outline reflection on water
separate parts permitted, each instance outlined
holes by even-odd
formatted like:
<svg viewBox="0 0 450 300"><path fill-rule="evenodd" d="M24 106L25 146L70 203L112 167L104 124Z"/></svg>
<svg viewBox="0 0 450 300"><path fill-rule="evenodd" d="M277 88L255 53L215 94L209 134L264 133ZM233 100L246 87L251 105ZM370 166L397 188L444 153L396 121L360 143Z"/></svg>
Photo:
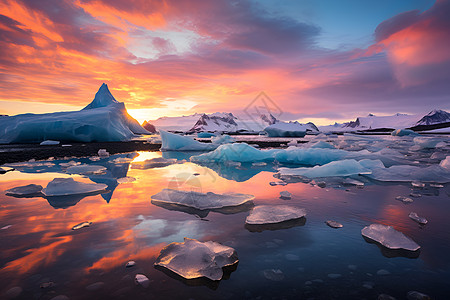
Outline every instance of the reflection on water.
<svg viewBox="0 0 450 300"><path fill-rule="evenodd" d="M307 298L326 299L376 299L382 292L403 300L409 290L417 290L439 299L446 298L450 290L447 283L450 278L450 259L447 254L450 244L450 231L447 214L450 208L450 185L440 188L428 187L421 191L422 197L407 205L394 199L397 195L408 196L413 190L409 184L383 184L359 177L365 184L364 188L343 185L331 178L324 189L304 182L291 183L286 186L272 186L268 184L273 180L273 166L201 166L179 160L188 159L190 154L172 157L173 153L151 152L135 157L134 162L158 157L177 158L180 163L160 168L140 169L130 168L130 163L113 163L114 158L123 157L133 158L133 154L125 154L93 161L88 158L74 159L78 162L105 166L107 170L103 175L73 176L77 181L108 184L108 193L69 198L65 201L40 198L15 198L0 194L0 229L0 272L0 298L6 298L5 293L14 286L23 289L18 299L50 299L57 295L66 295L71 299L273 299ZM168 187L188 188L194 177L196 186L204 193L243 193L255 195L254 204L293 204L306 209L309 218L274 228L250 228L244 225L250 207L239 207L228 210L199 211L173 205L168 206L151 202L150 196ZM203 241L212 240L236 249L240 262L236 270L218 286L176 280L152 266L163 247L172 242L182 242L185 236ZM367 243L361 235L361 229L372 223L387 224L409 236L422 247L420 255L414 259L384 253L375 244ZM17 170L0 175L0 191L27 184L39 184L45 187L54 177L68 177L59 163L66 163L70 160L53 160L45 164L38 162L14 166ZM407 216L413 210L430 221L428 225L420 227ZM134 276L139 273L151 279L148 289L134 285ZM281 281L274 281L263 271L273 269L282 272ZM337 231L323 223L330 219L341 223L345 226ZM85 221L92 222L92 226L73 231L71 227ZM136 178L134 183L117 184L117 179L128 176ZM293 194L290 200L279 199L279 192L286 190ZM130 260L136 261L136 266L125 269L125 263ZM55 282L53 286L40 288L41 283ZM185 182L179 178L191 178Z"/></svg>

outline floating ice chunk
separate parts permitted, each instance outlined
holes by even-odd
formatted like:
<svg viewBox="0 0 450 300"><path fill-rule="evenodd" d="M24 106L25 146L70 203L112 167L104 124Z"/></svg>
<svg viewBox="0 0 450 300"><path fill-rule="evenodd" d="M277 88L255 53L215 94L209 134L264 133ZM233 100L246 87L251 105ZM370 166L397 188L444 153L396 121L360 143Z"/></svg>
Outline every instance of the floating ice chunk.
<svg viewBox="0 0 450 300"><path fill-rule="evenodd" d="M292 194L290 192L286 191L281 191L280 194L280 198L286 200L292 199L291 198Z"/></svg>
<svg viewBox="0 0 450 300"><path fill-rule="evenodd" d="M142 274L136 274L135 279L135 284L137 285L141 285L142 287L146 288L148 287L150 282L148 278L144 275Z"/></svg>
<svg viewBox="0 0 450 300"><path fill-rule="evenodd" d="M217 144L209 143L203 143L199 142L188 136L183 136L176 134L171 133L161 130L160 131L162 142L161 150L164 151L210 151L215 149L219 146Z"/></svg>
<svg viewBox="0 0 450 300"><path fill-rule="evenodd" d="M282 222L301 218L306 216L306 212L305 209L293 206L283 205L261 205L253 208L250 214L246 219L245 223L251 225L258 225L279 223Z"/></svg>
<svg viewBox="0 0 450 300"><path fill-rule="evenodd" d="M50 140L47 140L43 141L39 144L42 145L58 145L61 143L58 141Z"/></svg>
<svg viewBox="0 0 450 300"><path fill-rule="evenodd" d="M411 198L403 196L398 196L394 198L397 199L395 200L401 201L406 204L412 203L414 201Z"/></svg>
<svg viewBox="0 0 450 300"><path fill-rule="evenodd" d="M280 185L281 186L286 186L287 184L286 182L282 181L279 181L275 182L269 182L269 185L274 186Z"/></svg>
<svg viewBox="0 0 450 300"><path fill-rule="evenodd" d="M126 177L122 177L117 179L117 182L120 184L126 183L130 183L136 181L136 178L132 177L128 177L128 176Z"/></svg>
<svg viewBox="0 0 450 300"><path fill-rule="evenodd" d="M412 192L408 195L415 198L418 198L423 196L419 193L415 192Z"/></svg>
<svg viewBox="0 0 450 300"><path fill-rule="evenodd" d="M312 129L309 125L296 122L291 122L287 123L283 122L278 122L267 127L263 130L267 133L269 137L304 137L306 134L307 129Z"/></svg>
<svg viewBox="0 0 450 300"><path fill-rule="evenodd" d="M285 277L283 272L279 269L267 269L263 271L263 274L266 279L273 281L282 281Z"/></svg>
<svg viewBox="0 0 450 300"><path fill-rule="evenodd" d="M90 227L88 226L92 225L92 222L91 222L85 221L87 222L83 222L76 225L72 227L72 230L76 230L86 227Z"/></svg>
<svg viewBox="0 0 450 300"><path fill-rule="evenodd" d="M438 188L442 188L445 187L441 184L436 184L432 183L431 182L430 187Z"/></svg>
<svg viewBox="0 0 450 300"><path fill-rule="evenodd" d="M436 138L424 137L415 137L413 140L415 144L421 148L421 149L430 148L435 148L438 143L442 141L441 140Z"/></svg>
<svg viewBox="0 0 450 300"><path fill-rule="evenodd" d="M220 136L214 137L213 136L211 140L213 144L218 144L216 145L225 144L230 144L235 142L236 140L232 137L228 135L222 135Z"/></svg>
<svg viewBox="0 0 450 300"><path fill-rule="evenodd" d="M428 182L443 183L450 182L450 172L446 169L442 168L442 166L432 165L427 167L404 165L395 165L388 168L378 168L372 169L372 174L366 176L381 181L403 182L414 181Z"/></svg>
<svg viewBox="0 0 450 300"><path fill-rule="evenodd" d="M252 162L268 160L272 160L272 153L278 150L259 150L245 143L235 143L233 144L229 144L221 145L215 150L211 152L202 154L197 156L193 156L189 159L193 162L199 163L218 162L232 161L241 162Z"/></svg>
<svg viewBox="0 0 450 300"><path fill-rule="evenodd" d="M189 192L171 189L163 189L162 191L152 196L151 195L152 201L156 202L180 205L193 208L200 210L209 210L242 205L253 200L255 196L246 194L216 194L211 192L203 193L192 191Z"/></svg>
<svg viewBox="0 0 450 300"><path fill-rule="evenodd" d="M213 133L205 132L198 132L197 135L198 138L209 138L217 136Z"/></svg>
<svg viewBox="0 0 450 300"><path fill-rule="evenodd" d="M71 174L89 175L96 174L100 174L104 173L107 169L106 167L98 165L92 165L85 164L81 165L76 165L69 167L66 169L66 173Z"/></svg>
<svg viewBox="0 0 450 300"><path fill-rule="evenodd" d="M98 156L101 157L109 157L110 155L110 153L105 149L99 149L98 152Z"/></svg>
<svg viewBox="0 0 450 300"><path fill-rule="evenodd" d="M115 164L129 163L133 161L134 158L126 157L120 157L113 159L111 162Z"/></svg>
<svg viewBox="0 0 450 300"><path fill-rule="evenodd" d="M204 277L214 281L221 280L223 276L223 268L233 266L239 262L236 251L232 248L212 241L200 242L194 239L184 238L184 243L172 243L162 249L155 263L155 266L163 267L187 279L192 279Z"/></svg>
<svg viewBox="0 0 450 300"><path fill-rule="evenodd" d="M177 163L177 159L167 159L162 157L158 157L158 158L149 159L144 161L137 162L133 162L132 164L132 168L135 169L142 169L159 168L168 166Z"/></svg>
<svg viewBox="0 0 450 300"><path fill-rule="evenodd" d="M60 166L64 168L74 166L82 164L80 163L82 162L78 162L71 160L73 161L59 163Z"/></svg>
<svg viewBox="0 0 450 300"><path fill-rule="evenodd" d="M425 294L421 293L417 291L409 291L407 294L407 300L431 300L431 297Z"/></svg>
<svg viewBox="0 0 450 300"><path fill-rule="evenodd" d="M335 228L338 229L336 228L341 228L344 226L340 223L335 221L329 220L325 222L329 227Z"/></svg>
<svg viewBox="0 0 450 300"><path fill-rule="evenodd" d="M370 240L380 243L383 246L389 249L394 250L399 250L416 251L420 249L420 246L411 239L400 232L396 230L391 226L384 225L380 224L372 224L363 228L361 232L363 236Z"/></svg>
<svg viewBox="0 0 450 300"><path fill-rule="evenodd" d="M262 166L266 166L268 164L265 162L256 162L252 163L252 166L258 167Z"/></svg>
<svg viewBox="0 0 450 300"><path fill-rule="evenodd" d="M427 219L422 217L419 217L416 212L412 212L409 214L409 218L418 223L422 225L424 225L428 223Z"/></svg>
<svg viewBox="0 0 450 300"><path fill-rule="evenodd" d="M350 153L344 150L334 149L312 148L304 148L290 147L287 149L283 149L274 151L272 157L277 161L281 163L286 163L308 165L313 166L318 165L322 165L334 161L340 160L345 158L349 155L356 155L356 153Z"/></svg>
<svg viewBox="0 0 450 300"><path fill-rule="evenodd" d="M106 184L94 184L78 182L71 178L56 178L48 183L47 187L42 190L43 195L48 197L59 196L75 195L80 194L87 194L99 192L106 190L107 186Z"/></svg>
<svg viewBox="0 0 450 300"><path fill-rule="evenodd" d="M8 225L4 226L1 228L0 229L1 230L5 230L10 228L11 227L13 226L11 225Z"/></svg>
<svg viewBox="0 0 450 300"><path fill-rule="evenodd" d="M136 262L134 261L128 261L125 266L127 268L128 268L132 267L136 265Z"/></svg>
<svg viewBox="0 0 450 300"><path fill-rule="evenodd" d="M425 186L425 184L421 182L416 181L412 181L414 182L411 182L411 185L416 188L424 188Z"/></svg>
<svg viewBox="0 0 450 300"><path fill-rule="evenodd" d="M440 162L439 166L442 168L446 169L446 170L450 171L450 156L446 156L446 158Z"/></svg>
<svg viewBox="0 0 450 300"><path fill-rule="evenodd" d="M41 185L31 184L23 186L21 186L12 188L5 191L5 194L9 196L18 197L29 197L42 196L41 192L43 188Z"/></svg>
<svg viewBox="0 0 450 300"><path fill-rule="evenodd" d="M241 162L233 161L225 161L225 165L232 167L241 167Z"/></svg>
<svg viewBox="0 0 450 300"><path fill-rule="evenodd" d="M390 134L393 136L415 136L420 135L412 130L406 129L396 129Z"/></svg>
<svg viewBox="0 0 450 300"><path fill-rule="evenodd" d="M336 147L329 143L324 141L319 141L310 146L310 148L314 148L329 149L336 149Z"/></svg>
<svg viewBox="0 0 450 300"><path fill-rule="evenodd" d="M321 166L316 166L312 168L282 168L278 169L281 176L305 176L311 178L323 177L338 176L346 176L362 174L369 174L373 171L362 166L358 161L351 159L349 160L334 161Z"/></svg>
<svg viewBox="0 0 450 300"><path fill-rule="evenodd" d="M298 141L297 140L293 140L289 142L288 141L287 146L294 146L294 147L298 146Z"/></svg>

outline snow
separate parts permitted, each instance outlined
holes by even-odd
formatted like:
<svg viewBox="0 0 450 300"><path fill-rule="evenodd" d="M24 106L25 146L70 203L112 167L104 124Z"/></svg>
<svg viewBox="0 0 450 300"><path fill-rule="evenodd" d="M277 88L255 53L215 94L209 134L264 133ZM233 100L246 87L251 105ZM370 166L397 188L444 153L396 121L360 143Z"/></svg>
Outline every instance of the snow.
<svg viewBox="0 0 450 300"><path fill-rule="evenodd" d="M418 223L422 225L424 225L428 223L427 219L423 218L424 217L419 217L417 213L413 212L412 212L409 215L408 214L409 218Z"/></svg>
<svg viewBox="0 0 450 300"><path fill-rule="evenodd" d="M61 143L58 141L50 140L46 140L42 142L41 141L40 145L58 145Z"/></svg>
<svg viewBox="0 0 450 300"><path fill-rule="evenodd" d="M5 192L6 195L16 197L31 197L38 196L42 195L41 192L43 188L41 185L31 184L28 185L15 187L7 190Z"/></svg>
<svg viewBox="0 0 450 300"><path fill-rule="evenodd" d="M223 268L235 265L239 262L236 251L232 248L212 241L202 242L194 239L184 238L184 242L180 243L172 243L162 249L154 265L163 267L187 279L192 279L204 277L214 281L221 280L223 276Z"/></svg>
<svg viewBox="0 0 450 300"><path fill-rule="evenodd" d="M309 178L327 177L338 176L347 176L363 174L371 174L371 170L365 167L357 161L353 159L346 160L334 161L329 163L322 166L316 166L312 168L282 168L278 169L280 176L305 176Z"/></svg>
<svg viewBox="0 0 450 300"><path fill-rule="evenodd" d="M163 189L162 191L152 196L151 195L152 202L156 202L180 205L193 208L200 210L209 210L242 205L254 199L253 195L234 193L236 194L216 194L211 192L203 193L192 191L189 192L185 191L170 189Z"/></svg>
<svg viewBox="0 0 450 300"><path fill-rule="evenodd" d="M279 223L281 222L298 219L306 216L306 212L305 209L287 205L261 205L254 207L250 214L246 219L245 223L251 225L258 225Z"/></svg>
<svg viewBox="0 0 450 300"><path fill-rule="evenodd" d="M383 246L389 249L395 250L399 249L403 249L409 251L416 251L420 249L420 246L411 239L400 232L396 230L391 226L384 225L380 224L372 224L369 226L367 226L362 229L361 234L365 237L369 239L379 243Z"/></svg>
<svg viewBox="0 0 450 300"><path fill-rule="evenodd" d="M77 165L71 166L66 169L66 173L69 174L92 175L90 174L100 174L106 171L107 168L103 166L97 165L93 165L84 164L80 165Z"/></svg>
<svg viewBox="0 0 450 300"><path fill-rule="evenodd" d="M39 143L46 140L87 142L98 142L121 141L130 140L138 134L149 134L146 130L140 126L138 122L131 117L127 112L123 103L117 102L109 91L107 86L103 83L92 102L81 111L60 112L43 114L24 114L8 117L4 117L0 118L0 143Z"/></svg>
<svg viewBox="0 0 450 300"><path fill-rule="evenodd" d="M215 149L219 146L217 144L209 143L202 143L193 139L193 138L188 136L184 136L160 130L161 140L162 138L162 143L161 150L164 151L210 151Z"/></svg>
<svg viewBox="0 0 450 300"><path fill-rule="evenodd" d="M56 178L48 183L47 187L42 190L42 192L46 197L61 196L74 195L83 194L87 194L99 192L106 190L107 186L106 184L94 184L78 182L71 178Z"/></svg>
<svg viewBox="0 0 450 300"><path fill-rule="evenodd" d="M315 127L312 123L312 127L310 124L303 124L296 122L288 122L290 123L282 122L278 122L267 127L263 130L268 134L269 137L304 137L307 131L319 131L316 129L313 128Z"/></svg>

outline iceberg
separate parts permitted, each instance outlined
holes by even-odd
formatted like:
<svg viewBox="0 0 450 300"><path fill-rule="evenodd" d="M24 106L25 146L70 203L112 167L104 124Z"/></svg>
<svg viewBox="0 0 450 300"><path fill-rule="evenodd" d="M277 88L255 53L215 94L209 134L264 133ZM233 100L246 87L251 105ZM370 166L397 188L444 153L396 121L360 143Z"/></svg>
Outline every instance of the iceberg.
<svg viewBox="0 0 450 300"><path fill-rule="evenodd" d="M152 202L172 204L189 207L200 210L211 210L242 205L253 200L255 196L246 194L216 194L211 192L203 193L192 191L189 192L171 189L163 189L162 191L152 196L151 195Z"/></svg>
<svg viewBox="0 0 450 300"><path fill-rule="evenodd" d="M282 122L278 122L268 126L264 130L268 135L270 137L304 137L308 131L313 132L318 132L317 128L314 124L310 123L306 124L302 124L298 122L288 122L290 123Z"/></svg>
<svg viewBox="0 0 450 300"><path fill-rule="evenodd" d="M317 166L310 168L303 167L299 168L282 168L278 169L280 176L284 177L289 176L305 176L309 178L327 177L340 176L347 176L363 174L370 174L373 172L371 170L365 167L357 161L353 159L347 160L334 161L329 163L321 166Z"/></svg>
<svg viewBox="0 0 450 300"><path fill-rule="evenodd" d="M122 141L129 140L139 134L149 134L141 125L127 113L124 103L117 102L110 92L106 84L102 84L95 96L94 100L81 111L60 112L43 114L24 114L13 116L0 118L0 143L4 144L15 143L39 143L43 141L50 140L69 142L99 142Z"/></svg>
<svg viewBox="0 0 450 300"><path fill-rule="evenodd" d="M12 188L5 191L5 195L12 196L18 198L23 198L43 196L41 192L43 188L41 185L31 184L23 186L21 186Z"/></svg>
<svg viewBox="0 0 450 300"><path fill-rule="evenodd" d="M400 232L396 230L391 226L384 225L380 224L372 224L369 226L367 226L362 229L361 234L366 238L372 241L374 241L389 249L394 250L399 250L416 251L420 249L420 246L411 239Z"/></svg>
<svg viewBox="0 0 450 300"><path fill-rule="evenodd" d="M171 133L161 130L160 129L160 134L162 142L161 150L164 151L210 151L215 149L219 146L217 144L209 143L203 143L199 142L188 136L182 136L177 134Z"/></svg>
<svg viewBox="0 0 450 300"><path fill-rule="evenodd" d="M287 205L261 205L254 207L250 214L246 219L245 223L249 225L259 225L279 223L283 222L302 218L306 216L306 212L305 209Z"/></svg>
<svg viewBox="0 0 450 300"><path fill-rule="evenodd" d="M180 243L171 243L162 249L154 265L160 267L165 268L186 279L206 278L215 281L221 280L224 274L224 268L236 266L239 261L235 249L212 241L202 242L194 239L184 238L184 242Z"/></svg>
<svg viewBox="0 0 450 300"><path fill-rule="evenodd" d="M93 184L78 182L71 178L56 178L48 183L47 187L42 190L43 195L47 197L65 196L83 194L98 193L106 190L107 186L106 184Z"/></svg>
<svg viewBox="0 0 450 300"><path fill-rule="evenodd" d="M217 145L226 144L230 144L235 142L236 140L232 137L228 135L222 135L220 136L211 137L213 138L211 140L213 144L219 144Z"/></svg>
<svg viewBox="0 0 450 300"><path fill-rule="evenodd" d="M396 129L390 134L393 136L418 136L419 134L412 130L408 129Z"/></svg>

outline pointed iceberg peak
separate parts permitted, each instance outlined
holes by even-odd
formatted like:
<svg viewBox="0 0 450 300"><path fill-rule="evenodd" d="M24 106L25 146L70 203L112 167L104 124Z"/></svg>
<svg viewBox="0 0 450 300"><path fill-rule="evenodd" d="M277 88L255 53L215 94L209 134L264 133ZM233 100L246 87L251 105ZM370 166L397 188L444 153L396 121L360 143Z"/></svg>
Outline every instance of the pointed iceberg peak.
<svg viewBox="0 0 450 300"><path fill-rule="evenodd" d="M107 84L103 83L96 94L94 100L83 109L90 109L108 106L112 104L115 104L120 103L114 97L109 90Z"/></svg>

